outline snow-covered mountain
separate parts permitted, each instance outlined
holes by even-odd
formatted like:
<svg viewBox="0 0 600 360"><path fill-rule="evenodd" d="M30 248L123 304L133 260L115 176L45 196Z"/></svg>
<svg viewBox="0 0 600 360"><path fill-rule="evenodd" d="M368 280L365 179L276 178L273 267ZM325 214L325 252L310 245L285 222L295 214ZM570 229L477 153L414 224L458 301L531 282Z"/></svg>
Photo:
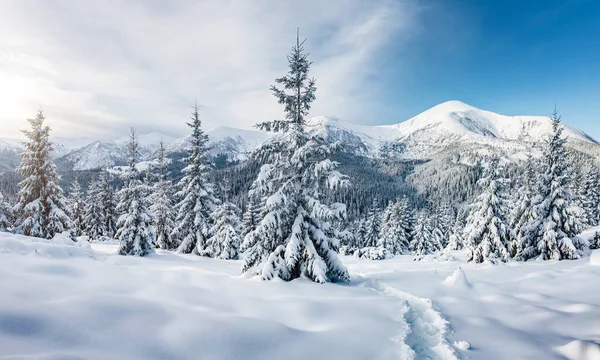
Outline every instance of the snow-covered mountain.
<svg viewBox="0 0 600 360"><path fill-rule="evenodd" d="M226 154L230 160L242 160L246 158L247 154L267 140L273 135L262 131L241 129L222 126L206 131L209 138L209 151L210 155L215 156L221 154ZM173 140L166 148L168 153L184 152L189 145L189 137Z"/></svg>
<svg viewBox="0 0 600 360"><path fill-rule="evenodd" d="M544 116L506 116L479 109L458 101L448 101L432 108L406 121L392 125L369 126L352 124L333 117L317 116L307 122L307 130L328 140L341 142L345 150L361 156L371 157L390 156L405 159L432 159L437 153L463 155L467 153L487 154L491 153L509 158L522 158L535 151L535 146L551 132L551 118ZM55 139L55 157L60 168L72 170L86 170L123 164L127 136L113 141L91 141L87 139ZM244 160L248 153L270 138L272 134L256 130L240 129L222 126L206 131L209 137L210 155L214 156L224 154L231 160ZM168 153L184 152L189 144L189 137L178 138L158 133L140 134L139 139L142 150L142 160L152 160L161 140L165 142ZM572 146L596 156L600 154L600 146L596 140L576 128L566 125L564 133L568 138ZM17 154L22 149L18 139L0 139L0 151Z"/></svg>
<svg viewBox="0 0 600 360"><path fill-rule="evenodd" d="M462 147L487 149L494 148L513 154L530 150L533 145L540 142L552 131L550 118L542 116L506 116L478 109L458 101L448 101L432 108L408 120L395 125L365 126L350 124L332 117L317 117L310 120L307 125L310 131L332 140L340 140L346 148L359 154L371 157L381 156L384 152L407 159L428 159L437 153L450 147ZM598 145L597 141L582 131L567 125L564 133L570 141Z"/></svg>

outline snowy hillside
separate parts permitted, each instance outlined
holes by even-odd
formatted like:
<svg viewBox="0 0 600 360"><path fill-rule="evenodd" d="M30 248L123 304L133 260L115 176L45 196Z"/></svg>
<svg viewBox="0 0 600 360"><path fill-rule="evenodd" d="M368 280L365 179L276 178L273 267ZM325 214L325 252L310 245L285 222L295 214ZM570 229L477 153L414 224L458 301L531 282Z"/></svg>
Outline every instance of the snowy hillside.
<svg viewBox="0 0 600 360"><path fill-rule="evenodd" d="M599 359L600 351L597 325L600 321L600 292L588 290L600 275L600 266L593 266L588 257L578 261L510 263L504 266L464 264L461 252L455 253L459 260L440 262L414 262L409 255L383 261L358 260L352 257L341 257L353 277L349 285L316 285L301 279L290 282L276 281L258 281L239 276L240 263L161 251L147 258L115 256L117 245L75 243L63 238L51 241L0 233L0 277L3 291L0 297L0 359L263 359L408 359Z"/></svg>

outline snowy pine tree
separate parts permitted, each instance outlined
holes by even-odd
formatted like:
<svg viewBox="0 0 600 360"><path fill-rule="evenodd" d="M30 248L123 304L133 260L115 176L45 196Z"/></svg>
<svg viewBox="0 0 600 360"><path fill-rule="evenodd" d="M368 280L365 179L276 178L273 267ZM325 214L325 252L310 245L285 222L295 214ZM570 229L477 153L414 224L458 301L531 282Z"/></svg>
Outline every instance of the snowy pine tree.
<svg viewBox="0 0 600 360"><path fill-rule="evenodd" d="M600 225L600 172L594 165L587 174L586 178L583 183L583 205L586 216L586 221L589 225L594 226Z"/></svg>
<svg viewBox="0 0 600 360"><path fill-rule="evenodd" d="M109 172L105 170L100 173L98 181L98 197L96 198L101 207L102 218L104 222L103 235L108 238L113 238L116 233L118 216L116 207L117 207L115 196L115 192L109 181Z"/></svg>
<svg viewBox="0 0 600 360"><path fill-rule="evenodd" d="M73 222L73 236L81 236L85 229L84 223L85 209L85 201L82 195L81 188L79 182L76 177L71 187L69 197L69 208L71 213L71 217Z"/></svg>
<svg viewBox="0 0 600 360"><path fill-rule="evenodd" d="M527 226L534 221L535 217L533 199L534 201L534 192L536 184L536 177L537 167L535 161L530 158L525 165L525 175L523 183L516 192L513 202L515 205L512 211L510 226L512 230L511 253L513 257L519 252L523 250L521 247L522 241L526 233Z"/></svg>
<svg viewBox="0 0 600 360"><path fill-rule="evenodd" d="M448 243L445 248L445 250L451 251L455 250L459 250L463 249L464 245L464 238L463 236L465 224L463 218L458 214L453 224L452 229L448 238Z"/></svg>
<svg viewBox="0 0 600 360"><path fill-rule="evenodd" d="M519 246L520 250L517 255L517 260L526 260L534 258L539 258L543 260L554 259L558 260L579 258L585 242L576 235L580 232L580 225L578 221L579 211L574 205L574 198L569 189L569 180L570 176L566 154L565 144L566 140L562 135L563 129L560 118L555 110L552 117L553 132L545 145L543 156L543 168L537 184L535 197L533 203L535 217L526 227L524 236L520 240Z"/></svg>
<svg viewBox="0 0 600 360"><path fill-rule="evenodd" d="M345 206L341 204L327 205L323 199L323 190L345 186L347 179L334 169L338 165L327 157L338 147L320 138L312 137L303 130L304 118L310 109L310 104L315 98L315 80L307 78L310 64L299 40L289 57L289 74L275 81L285 89L272 88L274 94L285 107L286 120L277 120L257 125L261 130L280 132L254 153L255 160L264 163L249 195L268 196L265 204L267 212L255 230L246 235L243 248L247 249L242 271L260 274L264 280L278 277L285 280L291 280L303 276L320 283L338 280L348 281L348 272L337 257L340 233L332 222L345 217Z"/></svg>
<svg viewBox="0 0 600 360"><path fill-rule="evenodd" d="M189 154L186 160L187 165L182 171L184 176L179 183L179 191L176 196L180 201L176 206L177 213L175 225L172 234L172 240L179 242L178 252L200 254L204 249L211 225L210 215L219 201L213 196L213 186L207 179L208 167L206 163L206 156L208 137L201 128L201 121L199 117L199 109L197 105L193 109L191 122L186 124L192 129Z"/></svg>
<svg viewBox="0 0 600 360"><path fill-rule="evenodd" d="M363 247L376 247L379 239L381 224L381 217L380 210L378 206L377 200L373 200L372 205L368 212L367 216L365 220L365 226L366 232L363 239Z"/></svg>
<svg viewBox="0 0 600 360"><path fill-rule="evenodd" d="M487 262L507 261L510 257L511 243L510 245L511 234L507 219L508 209L503 191L505 179L500 177L498 159L493 159L484 170L483 175L478 184L482 192L471 206L471 212L467 219L465 229L466 238L467 260L478 263Z"/></svg>
<svg viewBox="0 0 600 360"><path fill-rule="evenodd" d="M104 239L107 233L101 199L101 185L97 180L92 179L89 184L87 192L83 221L84 227L84 234L89 237L89 241L100 241Z"/></svg>
<svg viewBox="0 0 600 360"><path fill-rule="evenodd" d="M7 203L1 191L0 193L0 231L7 231L10 227L11 229L13 213L12 208L8 202Z"/></svg>
<svg viewBox="0 0 600 360"><path fill-rule="evenodd" d="M597 231L591 239L589 239L589 249L592 250L600 249L600 231Z"/></svg>
<svg viewBox="0 0 600 360"><path fill-rule="evenodd" d="M173 189L171 181L167 179L166 167L165 148L162 139L159 144L158 161L156 169L158 180L154 185L152 191L151 200L152 204L150 208L154 216L156 235L156 243L159 248L167 250L175 250L179 244L172 240L171 235L175 225L174 220L175 216L173 204Z"/></svg>
<svg viewBox="0 0 600 360"><path fill-rule="evenodd" d="M410 244L410 250L416 261L417 260L421 260L426 255L433 254L438 249L437 240L433 234L432 223L431 218L427 212L422 211L417 214L412 240Z"/></svg>
<svg viewBox="0 0 600 360"><path fill-rule="evenodd" d="M207 241L205 249L202 253L202 255L228 260L237 258L242 240L239 233L241 225L239 220L240 210L233 203L226 201L217 207L216 210L212 213L213 225L209 232L210 236Z"/></svg>
<svg viewBox="0 0 600 360"><path fill-rule="evenodd" d="M406 202L402 199L388 205L382 214L381 219L381 229L379 234L379 238L377 246L387 249L390 253L394 255L406 253L408 251L410 240L409 231L407 231L408 226L405 224L407 217L406 213L408 210Z"/></svg>
<svg viewBox="0 0 600 360"><path fill-rule="evenodd" d="M259 207L254 199L250 199L246 206L246 210L243 215L242 226L242 231L241 236L244 237L249 233L255 230L258 223L259 223L260 211Z"/></svg>
<svg viewBox="0 0 600 360"><path fill-rule="evenodd" d="M128 156L127 160L128 166L123 175L124 187L119 192L119 202L116 209L122 214L118 217L116 237L120 242L118 253L120 255L132 255L143 256L154 253L154 249L153 244L155 240L155 234L153 224L153 219L149 209L148 198L150 191L147 185L143 184L140 178L140 174L135 166L139 158L139 145L136 133L132 127L127 149Z"/></svg>
<svg viewBox="0 0 600 360"><path fill-rule="evenodd" d="M53 144L49 139L50 128L44 125L45 118L41 109L34 119L27 119L32 129L23 131L28 140L25 144L25 150L21 155L21 162L17 170L23 179L19 184L19 199L14 209L16 218L15 232L25 235L50 239L59 234L72 228L67 201L63 194L63 190L58 186L59 177L52 159Z"/></svg>

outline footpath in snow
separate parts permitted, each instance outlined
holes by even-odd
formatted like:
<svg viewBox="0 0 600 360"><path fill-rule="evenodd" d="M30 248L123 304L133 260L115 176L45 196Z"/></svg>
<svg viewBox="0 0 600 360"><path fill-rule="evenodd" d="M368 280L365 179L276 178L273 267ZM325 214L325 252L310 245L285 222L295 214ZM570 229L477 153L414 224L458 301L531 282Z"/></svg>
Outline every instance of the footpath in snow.
<svg viewBox="0 0 600 360"><path fill-rule="evenodd" d="M352 273L352 283L348 285L331 284L319 285L305 280L264 282L239 276L240 263L162 252L146 258L115 256L116 245L75 246L65 241L52 243L0 232L0 359L261 359L270 358L295 359L599 359L600 294L593 286L600 277L600 266L592 266L588 258L577 261L516 264L495 266L465 264L460 261L438 262L415 262L404 256L382 261L357 260L351 257L341 257Z"/></svg>

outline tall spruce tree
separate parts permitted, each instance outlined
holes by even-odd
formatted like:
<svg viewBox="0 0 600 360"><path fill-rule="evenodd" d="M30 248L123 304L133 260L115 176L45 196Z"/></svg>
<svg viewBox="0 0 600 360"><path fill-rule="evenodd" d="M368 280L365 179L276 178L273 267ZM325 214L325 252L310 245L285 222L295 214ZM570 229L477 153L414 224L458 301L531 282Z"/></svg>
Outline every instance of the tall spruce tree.
<svg viewBox="0 0 600 360"><path fill-rule="evenodd" d="M366 232L363 239L363 247L376 247L378 243L380 233L381 225L381 216L380 211L377 200L374 199L365 219L365 226Z"/></svg>
<svg viewBox="0 0 600 360"><path fill-rule="evenodd" d="M596 226L600 224L600 172L596 166L590 166L590 168L583 183L584 191L584 198L583 205L586 216L586 222L592 226Z"/></svg>
<svg viewBox="0 0 600 360"><path fill-rule="evenodd" d="M79 182L77 178L75 178L72 184L69 195L69 208L71 213L71 217L73 222L73 236L81 236L85 229L84 216L85 218L85 200L82 194L81 188Z"/></svg>
<svg viewBox="0 0 600 360"><path fill-rule="evenodd" d="M415 260L421 260L426 255L432 254L438 249L437 242L433 234L433 230L431 216L425 211L421 211L417 214L412 241L410 244L410 250Z"/></svg>
<svg viewBox="0 0 600 360"><path fill-rule="evenodd" d="M153 244L155 240L155 233L153 225L153 219L149 208L148 197L151 190L141 181L139 172L135 167L139 159L140 152L138 139L134 128L132 128L127 147L128 156L127 161L128 166L123 173L123 181L125 185L119 192L119 202L116 209L122 214L118 217L116 237L120 242L118 253L120 255L130 255L143 256L154 253L154 249Z"/></svg>
<svg viewBox="0 0 600 360"><path fill-rule="evenodd" d="M467 219L465 228L467 256L467 261L472 261L477 263L486 262L509 261L511 245L510 241L511 237L510 228L508 224L507 215L509 210L507 206L504 191L504 179L500 176L498 159L493 159L483 171L483 176L478 183L481 193L471 207L471 212Z"/></svg>
<svg viewBox="0 0 600 360"><path fill-rule="evenodd" d="M515 193L513 201L514 206L512 210L510 225L512 230L511 251L511 256L515 256L519 252L523 250L521 247L522 241L526 233L527 226L535 219L534 207L533 203L535 194L534 193L536 185L536 174L538 170L538 166L535 160L530 159L525 163L524 176L524 180Z"/></svg>
<svg viewBox="0 0 600 360"><path fill-rule="evenodd" d="M23 179L19 184L18 202L14 208L16 219L15 231L21 234L48 239L72 228L72 222L69 215L68 203L58 183L59 177L52 159L53 145L49 138L50 128L44 124L45 118L41 109L34 119L27 119L32 129L23 131L27 139L25 143L25 150L21 155L21 162L17 170Z"/></svg>
<svg viewBox="0 0 600 360"><path fill-rule="evenodd" d="M525 260L536 258L544 260L553 259L559 260L568 259L576 259L580 257L580 251L585 247L585 242L576 235L580 232L580 225L578 221L578 210L575 205L575 200L569 188L570 173L566 150L564 146L566 139L562 136L563 128L560 117L556 111L552 115L552 125L553 131L550 138L546 141L543 156L542 172L538 178L535 197L533 202L535 218L528 224L524 235L520 240L519 246L520 250L516 256L518 260Z"/></svg>
<svg viewBox="0 0 600 360"><path fill-rule="evenodd" d="M405 223L407 219L406 214L408 210L406 206L407 205L402 199L389 204L381 215L381 229L377 246L387 249L390 253L395 255L405 253L408 251L410 240L409 231L407 231L408 227Z"/></svg>
<svg viewBox="0 0 600 360"><path fill-rule="evenodd" d="M105 224L104 212L102 207L100 182L93 179L89 183L88 187L84 212L83 222L84 226L84 234L89 237L89 241L101 241L105 239L107 235L107 230Z"/></svg>
<svg viewBox="0 0 600 360"><path fill-rule="evenodd" d="M246 210L243 215L242 224L242 231L241 236L244 237L249 233L255 230L257 225L259 221L260 211L259 207L254 199L250 199L246 205Z"/></svg>
<svg viewBox="0 0 600 360"><path fill-rule="evenodd" d="M191 120L187 125L193 130L190 140L190 147L186 161L187 165L182 171L184 175L179 184L179 190L176 196L180 201L176 206L177 211L176 224L171 235L173 241L179 243L178 251L182 253L193 253L199 255L204 249L211 225L210 215L219 201L214 196L213 186L207 179L208 169L206 156L208 137L201 128L201 121L199 115L199 108L196 104L193 110Z"/></svg>
<svg viewBox="0 0 600 360"><path fill-rule="evenodd" d="M108 238L113 238L116 233L118 216L116 207L117 207L115 196L115 192L109 181L110 174L105 170L100 173L98 181L98 196L97 200L101 206L101 212L104 223L104 235Z"/></svg>
<svg viewBox="0 0 600 360"><path fill-rule="evenodd" d="M0 231L7 231L12 225L13 212L12 208L8 202L7 203L1 191L0 194Z"/></svg>
<svg viewBox="0 0 600 360"><path fill-rule="evenodd" d="M156 170L157 182L153 185L151 200L152 204L150 208L154 217L156 233L156 243L159 248L167 250L175 250L179 244L172 239L171 235L175 225L174 220L175 216L173 204L173 189L171 181L167 179L166 163L164 142L160 140Z"/></svg>
<svg viewBox="0 0 600 360"><path fill-rule="evenodd" d="M305 119L315 98L315 80L308 77L310 63L303 49L304 42L297 41L288 57L289 71L287 75L275 81L284 88L271 87L273 94L285 108L286 119L258 124L261 130L279 132L252 155L255 160L264 163L257 178L253 184L250 195L266 196L266 213L255 230L246 235L243 247L247 250L242 271L261 275L263 279L281 278L287 281L303 276L320 283L339 280L347 281L349 277L347 270L341 263L337 256L340 232L334 225L334 221L345 218L345 206L341 204L327 204L324 200L324 190L345 186L348 179L335 170L337 163L327 158L338 146L327 143L324 139L310 136L303 127Z"/></svg>

